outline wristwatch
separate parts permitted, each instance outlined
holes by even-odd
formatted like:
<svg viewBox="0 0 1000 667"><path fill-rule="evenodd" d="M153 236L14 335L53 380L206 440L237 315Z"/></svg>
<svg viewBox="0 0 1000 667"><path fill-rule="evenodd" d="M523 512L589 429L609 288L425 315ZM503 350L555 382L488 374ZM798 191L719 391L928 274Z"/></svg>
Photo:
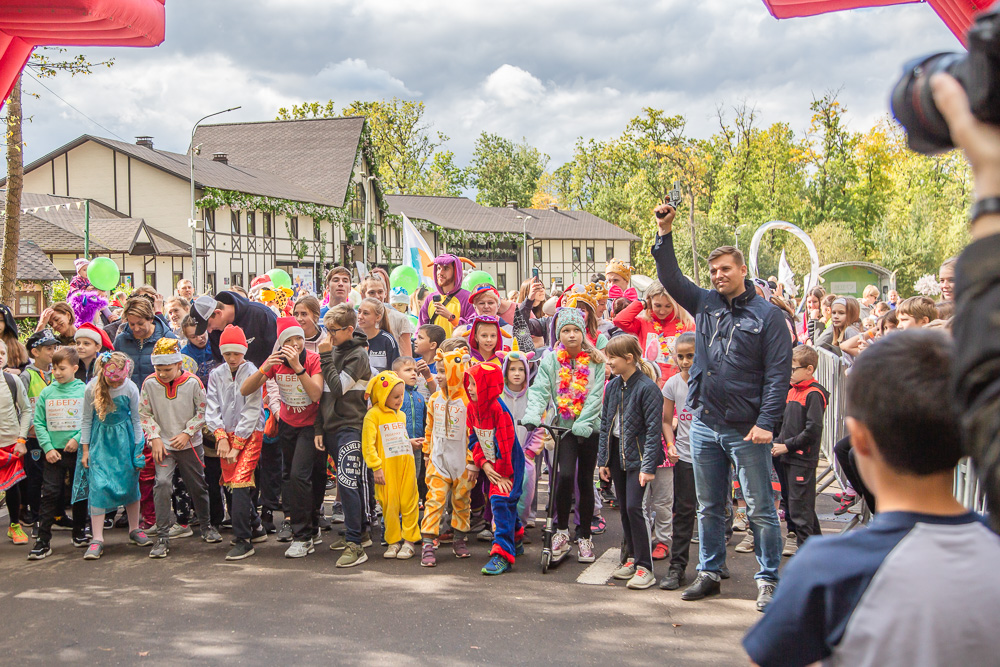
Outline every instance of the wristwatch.
<svg viewBox="0 0 1000 667"><path fill-rule="evenodd" d="M978 200L973 205L970 211L970 225L974 223L977 219L986 215L1000 214L1000 196L995 196Z"/></svg>

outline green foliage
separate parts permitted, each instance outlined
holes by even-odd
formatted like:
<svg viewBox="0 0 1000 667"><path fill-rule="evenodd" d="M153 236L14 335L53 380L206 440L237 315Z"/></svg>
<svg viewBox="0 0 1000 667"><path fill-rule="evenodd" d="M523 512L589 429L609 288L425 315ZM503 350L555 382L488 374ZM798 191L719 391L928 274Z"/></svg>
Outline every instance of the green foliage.
<svg viewBox="0 0 1000 667"><path fill-rule="evenodd" d="M519 144L498 135L482 132L476 142L469 172L469 183L477 189L476 201L485 206L504 206L510 201L517 202L518 206L529 207L549 157L530 146L524 138Z"/></svg>
<svg viewBox="0 0 1000 667"><path fill-rule="evenodd" d="M49 289L51 289L51 297L48 302L51 302L65 301L68 295L70 288L69 282L65 280L60 280L49 283Z"/></svg>

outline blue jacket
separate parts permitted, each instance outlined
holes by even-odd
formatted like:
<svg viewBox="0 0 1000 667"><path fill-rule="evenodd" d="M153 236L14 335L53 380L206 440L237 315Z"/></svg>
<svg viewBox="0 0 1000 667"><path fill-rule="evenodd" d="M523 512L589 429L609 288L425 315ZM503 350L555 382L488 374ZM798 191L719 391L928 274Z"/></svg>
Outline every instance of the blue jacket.
<svg viewBox="0 0 1000 667"><path fill-rule="evenodd" d="M205 348L198 348L189 342L181 348L181 353L193 359L198 365L197 376L201 379L204 386L208 388L209 377L212 371L218 364L215 359L210 344L206 344Z"/></svg>
<svg viewBox="0 0 1000 667"><path fill-rule="evenodd" d="M684 276L677 263L671 234L657 237L652 250L659 280L674 299L694 317L696 325L696 344L694 364L690 372L688 403L697 418L713 429L734 428L746 434L755 425L773 434L781 422L788 392L791 372L791 342L782 311L756 294L753 284L745 279L745 291L730 302L716 291L703 289Z"/></svg>
<svg viewBox="0 0 1000 667"><path fill-rule="evenodd" d="M140 389L144 381L154 370L150 357L156 342L161 338L177 338L171 329L159 317L154 317L154 330L152 335L143 341L137 341L133 335L130 327L126 325L120 327L119 332L114 341L115 350L126 354L134 361L134 367L131 379Z"/></svg>
<svg viewBox="0 0 1000 667"><path fill-rule="evenodd" d="M401 410L405 415L408 434L409 438L423 438L425 434L426 402L415 386L404 385L405 389L404 398Z"/></svg>
<svg viewBox="0 0 1000 667"><path fill-rule="evenodd" d="M602 467L608 466L609 444L616 413L619 419L621 436L619 450L621 468L626 471L639 470L644 473L655 474L658 466L662 464L665 455L661 440L662 428L663 396L656 383L640 371L636 371L626 384L619 375L614 377L605 386L597 464Z"/></svg>
<svg viewBox="0 0 1000 667"><path fill-rule="evenodd" d="M250 301L235 292L223 291L215 295L216 301L234 306L234 325L242 328L249 344L245 358L260 368L268 357L273 353L277 338L277 316L264 304ZM218 345L223 330L214 330L209 333L209 340L213 355L219 364L225 362Z"/></svg>

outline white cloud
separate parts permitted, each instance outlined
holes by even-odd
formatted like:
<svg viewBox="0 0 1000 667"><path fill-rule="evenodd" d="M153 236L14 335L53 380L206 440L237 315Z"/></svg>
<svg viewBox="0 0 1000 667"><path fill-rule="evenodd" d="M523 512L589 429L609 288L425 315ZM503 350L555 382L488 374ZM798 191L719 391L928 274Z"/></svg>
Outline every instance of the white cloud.
<svg viewBox="0 0 1000 667"><path fill-rule="evenodd" d="M493 98L502 105L506 107L512 107L537 101L545 92L545 88L540 80L525 70L505 63L487 77L483 85L482 89L486 95Z"/></svg>

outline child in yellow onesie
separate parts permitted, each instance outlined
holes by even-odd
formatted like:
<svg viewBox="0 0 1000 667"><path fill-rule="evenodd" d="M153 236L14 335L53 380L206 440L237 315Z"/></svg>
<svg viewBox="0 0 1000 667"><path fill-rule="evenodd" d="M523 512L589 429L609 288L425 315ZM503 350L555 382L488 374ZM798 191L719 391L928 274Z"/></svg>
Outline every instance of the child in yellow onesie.
<svg viewBox="0 0 1000 667"><path fill-rule="evenodd" d="M412 446L407 433L405 416L400 410L403 402L405 385L397 375L390 371L384 371L371 378L366 388L366 398L370 397L372 404L364 419L362 434L362 451L367 466L373 471L376 497L382 507L385 532L384 537L389 546L384 554L385 558L409 559L415 555L415 544L420 538L418 523L418 495Z"/></svg>

